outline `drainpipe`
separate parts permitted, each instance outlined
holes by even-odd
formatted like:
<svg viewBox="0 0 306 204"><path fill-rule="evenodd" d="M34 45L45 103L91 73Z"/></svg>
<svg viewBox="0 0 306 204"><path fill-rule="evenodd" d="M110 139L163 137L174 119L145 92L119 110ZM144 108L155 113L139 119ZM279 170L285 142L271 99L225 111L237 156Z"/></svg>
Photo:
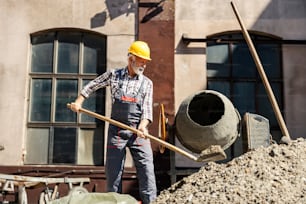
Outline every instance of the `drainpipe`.
<svg viewBox="0 0 306 204"><path fill-rule="evenodd" d="M135 12L135 39L136 41L139 37L139 1L141 0L136 0L135 7L136 5Z"/></svg>

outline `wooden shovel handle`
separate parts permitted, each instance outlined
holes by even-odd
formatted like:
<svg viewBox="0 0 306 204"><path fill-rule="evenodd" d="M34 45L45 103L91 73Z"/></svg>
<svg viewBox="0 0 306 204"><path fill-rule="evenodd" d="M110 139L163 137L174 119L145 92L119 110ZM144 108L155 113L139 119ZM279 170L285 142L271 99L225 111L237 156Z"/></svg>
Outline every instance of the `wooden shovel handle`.
<svg viewBox="0 0 306 204"><path fill-rule="evenodd" d="M96 113L83 108L80 108L79 111L97 119L108 122L111 124L121 128L124 129L128 130L136 134L140 131L135 128L129 126L118 121L114 120L110 118ZM146 137L160 144L171 150L181 154L195 161L198 161L198 158L191 154L173 145L154 136L149 134L145 134L145 138ZM67 104L67 107L71 109L71 104Z"/></svg>

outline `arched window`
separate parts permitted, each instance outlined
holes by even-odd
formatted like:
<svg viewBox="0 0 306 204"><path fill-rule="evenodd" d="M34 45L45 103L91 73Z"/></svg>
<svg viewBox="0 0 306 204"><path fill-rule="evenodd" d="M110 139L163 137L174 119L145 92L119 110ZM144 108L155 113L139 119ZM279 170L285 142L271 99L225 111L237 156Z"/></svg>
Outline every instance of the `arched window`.
<svg viewBox="0 0 306 204"><path fill-rule="evenodd" d="M84 85L106 70L106 37L95 33L77 30L52 30L36 33L31 35L31 60L29 102L29 107L26 150L27 154L25 164L72 164L103 165L104 128L103 123L82 114L78 115L67 108L67 103L73 102ZM105 112L104 108L105 94L103 88L93 96L84 102L84 107L101 114Z"/></svg>
<svg viewBox="0 0 306 204"><path fill-rule="evenodd" d="M254 113L264 116L269 120L271 133L274 139L278 140L281 136L280 129L278 124L266 91L257 70L256 65L252 57L248 47L240 31L239 32L225 33L210 36L207 45L207 88L219 91L229 97L242 116L247 112ZM278 38L251 32L250 35L265 71L272 88L280 109L283 110L283 83L281 57L281 46L278 42Z"/></svg>

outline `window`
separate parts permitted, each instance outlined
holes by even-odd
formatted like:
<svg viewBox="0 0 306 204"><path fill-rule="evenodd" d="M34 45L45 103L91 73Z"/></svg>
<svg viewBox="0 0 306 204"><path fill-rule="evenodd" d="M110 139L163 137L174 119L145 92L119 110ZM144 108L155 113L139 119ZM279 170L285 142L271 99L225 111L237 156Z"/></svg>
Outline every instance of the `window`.
<svg viewBox="0 0 306 204"><path fill-rule="evenodd" d="M254 62L248 47L241 33L229 33L231 34L226 34L211 36L210 40L207 44L207 79L208 83L207 88L218 91L229 97L242 116L247 112L254 113L264 116L269 120L271 133L275 141L281 137L281 133L274 113L266 91L257 70L255 62ZM281 48L274 38L254 34L250 34L259 56L281 111L283 108L283 84L281 66Z"/></svg>
<svg viewBox="0 0 306 204"><path fill-rule="evenodd" d="M104 123L82 114L77 114L73 112L66 107L67 103L73 102L78 95L81 88L91 80L95 78L106 70L106 40L105 36L87 32L72 30L62 30L58 31L50 31L31 35L32 52L31 57L30 86L30 93L27 136L27 154L25 163L30 164L64 164L87 165L103 165L104 129ZM88 99L84 103L83 107L104 115L105 90L101 89Z"/></svg>

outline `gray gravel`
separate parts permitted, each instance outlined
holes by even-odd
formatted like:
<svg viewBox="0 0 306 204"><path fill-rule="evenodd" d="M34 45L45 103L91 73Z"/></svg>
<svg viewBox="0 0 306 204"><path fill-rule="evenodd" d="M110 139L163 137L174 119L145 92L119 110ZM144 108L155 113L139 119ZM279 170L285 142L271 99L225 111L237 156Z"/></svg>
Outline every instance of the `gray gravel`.
<svg viewBox="0 0 306 204"><path fill-rule="evenodd" d="M181 180L162 192L153 203L159 204L168 203L233 203L240 203L277 204L282 203L306 204L306 139L300 138L292 141L289 145L281 144L274 144L265 148L259 148L234 159L228 163L222 164L211 162L204 166L197 172Z"/></svg>

